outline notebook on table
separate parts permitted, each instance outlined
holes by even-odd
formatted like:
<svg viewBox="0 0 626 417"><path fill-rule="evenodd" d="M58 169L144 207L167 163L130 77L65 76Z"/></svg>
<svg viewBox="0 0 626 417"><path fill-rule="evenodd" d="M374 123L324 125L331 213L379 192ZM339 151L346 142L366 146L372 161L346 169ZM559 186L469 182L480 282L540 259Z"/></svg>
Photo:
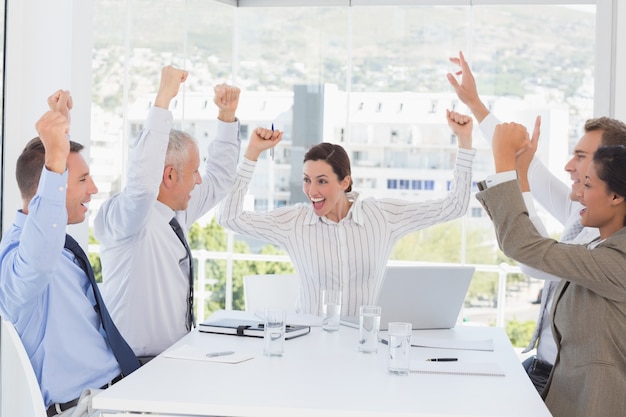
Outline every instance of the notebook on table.
<svg viewBox="0 0 626 417"><path fill-rule="evenodd" d="M213 333L254 337L264 337L264 321L246 318L230 317L218 317L211 317L204 321L198 324L198 331L205 333ZM310 333L310 327L303 325L296 325L286 324L285 339L290 339Z"/></svg>
<svg viewBox="0 0 626 417"><path fill-rule="evenodd" d="M386 331L389 322L399 321L412 323L413 329L447 329L455 326L475 269L473 266L457 265L420 265L418 266L388 266L385 275L377 303L381 308L381 319L380 328Z"/></svg>

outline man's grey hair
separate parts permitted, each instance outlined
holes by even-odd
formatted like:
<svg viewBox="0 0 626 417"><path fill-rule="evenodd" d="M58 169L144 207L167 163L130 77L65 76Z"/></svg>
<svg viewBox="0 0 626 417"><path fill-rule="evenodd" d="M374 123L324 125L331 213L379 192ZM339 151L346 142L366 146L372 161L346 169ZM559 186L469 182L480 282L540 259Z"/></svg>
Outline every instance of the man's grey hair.
<svg viewBox="0 0 626 417"><path fill-rule="evenodd" d="M196 140L188 134L182 131L175 129L171 129L169 136L169 141L165 161L165 165L172 165L178 173L182 173L183 167L189 158L189 145L192 144L198 146Z"/></svg>

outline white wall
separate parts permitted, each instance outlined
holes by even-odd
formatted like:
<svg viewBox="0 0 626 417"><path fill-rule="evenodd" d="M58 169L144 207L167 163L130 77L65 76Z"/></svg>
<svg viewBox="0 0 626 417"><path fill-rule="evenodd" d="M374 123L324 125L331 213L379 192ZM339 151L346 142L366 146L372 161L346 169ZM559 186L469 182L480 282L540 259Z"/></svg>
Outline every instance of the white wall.
<svg viewBox="0 0 626 417"><path fill-rule="evenodd" d="M33 125L47 109L47 97L59 88L71 90L74 106L72 113L72 139L86 145L85 157L88 158L90 124L91 82L91 29L93 4L91 0L8 0L6 11L7 27L6 37L5 98L5 153L3 229L7 230L12 223L17 209L21 207L21 201L15 180L15 162L25 143L37 135ZM83 245L87 240L87 221L83 225L73 226L72 232Z"/></svg>

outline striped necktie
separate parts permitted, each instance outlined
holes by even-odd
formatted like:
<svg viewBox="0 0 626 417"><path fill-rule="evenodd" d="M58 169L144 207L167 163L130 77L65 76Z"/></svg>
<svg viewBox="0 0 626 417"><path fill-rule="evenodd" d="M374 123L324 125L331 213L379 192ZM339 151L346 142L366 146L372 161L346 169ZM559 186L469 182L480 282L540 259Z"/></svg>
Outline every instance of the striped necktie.
<svg viewBox="0 0 626 417"><path fill-rule="evenodd" d="M193 303L194 293L193 286L194 280L193 263L193 259L190 248L184 235L184 233L177 219L174 217L169 223L183 245L186 251L189 262L189 289L187 303L187 312L186 327L189 332L195 325L195 320L193 312Z"/></svg>

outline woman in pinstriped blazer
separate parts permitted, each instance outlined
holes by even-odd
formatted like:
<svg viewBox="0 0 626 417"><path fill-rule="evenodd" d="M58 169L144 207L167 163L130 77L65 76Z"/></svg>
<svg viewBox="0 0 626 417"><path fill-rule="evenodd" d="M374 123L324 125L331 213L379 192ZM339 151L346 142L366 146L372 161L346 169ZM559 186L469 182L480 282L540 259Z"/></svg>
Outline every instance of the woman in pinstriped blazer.
<svg viewBox="0 0 626 417"><path fill-rule="evenodd" d="M301 285L299 309L300 313L321 314L321 290L325 288L342 289L342 316L358 316L359 306L375 302L383 278L387 262L394 245L402 236L429 226L463 216L467 211L471 189L471 169L475 151L472 147L472 118L449 111L447 115L449 126L459 139L454 177L449 186L444 181L440 191L448 191L443 197L429 200L411 201L394 198L366 198L353 190L349 156L339 144L321 143L310 148L304 156L303 189L308 201L265 212L243 211L244 202L259 154L280 142L282 132L258 128L252 133L246 153L240 165L233 190L223 201L218 218L220 224L234 231L279 245L288 253L296 269Z"/></svg>

